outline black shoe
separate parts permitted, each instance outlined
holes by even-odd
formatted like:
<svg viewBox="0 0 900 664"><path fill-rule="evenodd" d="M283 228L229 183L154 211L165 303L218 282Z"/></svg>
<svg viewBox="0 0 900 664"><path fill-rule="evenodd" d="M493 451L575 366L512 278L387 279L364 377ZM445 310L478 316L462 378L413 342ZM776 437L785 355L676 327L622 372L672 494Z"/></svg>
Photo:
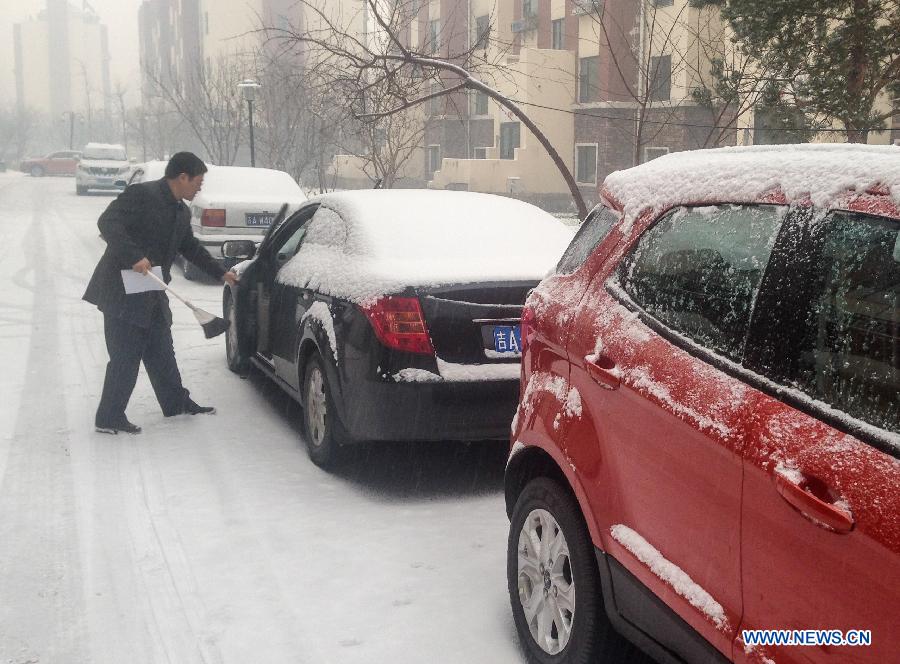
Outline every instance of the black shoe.
<svg viewBox="0 0 900 664"><path fill-rule="evenodd" d="M216 410L213 406L201 406L190 399L187 399L184 408L184 413L193 415L202 414L215 414Z"/></svg>
<svg viewBox="0 0 900 664"><path fill-rule="evenodd" d="M140 427L126 420L122 422L114 425L104 425L98 424L94 427L97 432L117 435L120 432L126 433L134 435L139 434L142 430Z"/></svg>

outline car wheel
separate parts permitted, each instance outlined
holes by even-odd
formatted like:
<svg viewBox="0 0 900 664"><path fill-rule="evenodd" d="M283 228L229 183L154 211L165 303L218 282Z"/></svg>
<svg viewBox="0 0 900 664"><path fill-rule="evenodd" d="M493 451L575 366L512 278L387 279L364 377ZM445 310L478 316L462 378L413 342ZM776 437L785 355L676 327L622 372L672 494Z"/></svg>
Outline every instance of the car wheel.
<svg viewBox="0 0 900 664"><path fill-rule="evenodd" d="M303 425L309 457L318 466L324 469L329 469L335 466L338 461L341 445L348 439L337 417L331 390L321 357L316 353L307 360L302 388Z"/></svg>
<svg viewBox="0 0 900 664"><path fill-rule="evenodd" d="M30 172L31 176L36 177L43 177L45 172L43 167L39 166L40 165L36 165L31 168Z"/></svg>
<svg viewBox="0 0 900 664"><path fill-rule="evenodd" d="M226 332L226 356L229 369L244 376L249 368L249 358L241 352L239 341L238 323L232 294L228 291L226 294L223 306L225 319L228 325Z"/></svg>
<svg viewBox="0 0 900 664"><path fill-rule="evenodd" d="M200 276L200 271L189 261L181 257L180 262L184 277L188 280L191 281L197 280Z"/></svg>
<svg viewBox="0 0 900 664"><path fill-rule="evenodd" d="M87 192L87 188L83 186L77 185L76 186L76 194L80 196L85 195Z"/></svg>
<svg viewBox="0 0 900 664"><path fill-rule="evenodd" d="M606 659L599 650L608 651L608 645L621 650L624 640L611 629L604 613L597 565L592 544L579 507L573 496L554 480L539 478L530 482L519 496L512 515L508 545L507 568L508 587L516 628L530 662L537 664L585 664L596 661L622 661Z"/></svg>

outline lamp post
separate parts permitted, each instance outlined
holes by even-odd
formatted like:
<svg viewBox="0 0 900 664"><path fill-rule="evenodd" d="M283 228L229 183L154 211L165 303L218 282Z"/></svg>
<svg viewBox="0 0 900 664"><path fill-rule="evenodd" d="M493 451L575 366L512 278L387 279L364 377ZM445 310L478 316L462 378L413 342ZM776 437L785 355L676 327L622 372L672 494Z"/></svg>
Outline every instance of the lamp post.
<svg viewBox="0 0 900 664"><path fill-rule="evenodd" d="M255 99L257 90L261 85L252 79L246 79L237 85L240 88L243 98L247 101L249 110L249 132L250 142L251 166L255 168L255 153L254 134L253 111L253 103Z"/></svg>
<svg viewBox="0 0 900 664"><path fill-rule="evenodd" d="M65 121L68 117L69 125L69 136L68 147L70 151L73 150L74 134L74 126L76 118L81 122L85 121L82 115L73 111L65 111L61 113L61 118Z"/></svg>

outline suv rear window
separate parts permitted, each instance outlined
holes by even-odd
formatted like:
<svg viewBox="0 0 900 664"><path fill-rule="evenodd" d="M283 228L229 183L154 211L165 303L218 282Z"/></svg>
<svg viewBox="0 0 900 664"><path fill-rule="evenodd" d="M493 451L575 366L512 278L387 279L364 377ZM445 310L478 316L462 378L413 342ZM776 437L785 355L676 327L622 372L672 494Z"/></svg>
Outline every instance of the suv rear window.
<svg viewBox="0 0 900 664"><path fill-rule="evenodd" d="M834 212L822 223L816 223L803 251L788 264L786 281L781 287L782 298L790 310L770 333L771 347L766 351L765 374L779 382L798 388L809 396L855 418L889 432L900 433L900 264L900 222L887 218L847 212Z"/></svg>
<svg viewBox="0 0 900 664"><path fill-rule="evenodd" d="M619 284L634 302L665 325L704 346L737 361L741 359L753 301L769 259L785 208L776 206L724 206L697 208L681 208L665 216L641 236L635 248L619 267L617 277Z"/></svg>
<svg viewBox="0 0 900 664"><path fill-rule="evenodd" d="M556 272L560 274L570 274L576 271L586 260L593 251L607 235L619 217L617 213L602 205L594 208L579 228L557 265Z"/></svg>

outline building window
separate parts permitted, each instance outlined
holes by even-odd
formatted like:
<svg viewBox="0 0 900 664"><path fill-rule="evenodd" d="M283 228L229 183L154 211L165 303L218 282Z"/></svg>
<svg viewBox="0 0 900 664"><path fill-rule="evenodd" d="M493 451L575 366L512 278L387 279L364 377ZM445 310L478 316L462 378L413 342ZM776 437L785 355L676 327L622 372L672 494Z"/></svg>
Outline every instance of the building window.
<svg viewBox="0 0 900 664"><path fill-rule="evenodd" d="M426 49L428 53L437 53L439 46L439 33L440 23L439 19L435 19L428 22L428 41L426 45Z"/></svg>
<svg viewBox="0 0 900 664"><path fill-rule="evenodd" d="M656 158L666 155L670 151L668 147L645 147L643 153L644 151L644 157L643 162L647 162Z"/></svg>
<svg viewBox="0 0 900 664"><path fill-rule="evenodd" d="M476 17L475 22L475 30L474 47L477 48L486 49L488 45L490 37L490 17L486 15Z"/></svg>
<svg viewBox="0 0 900 664"><path fill-rule="evenodd" d="M597 166L598 144L580 144L575 146L576 152L576 179L579 184L596 184L597 178Z"/></svg>
<svg viewBox="0 0 900 664"><path fill-rule="evenodd" d="M487 159L487 147L473 147L473 159Z"/></svg>
<svg viewBox="0 0 900 664"><path fill-rule="evenodd" d="M592 57L581 58L579 64L579 102L583 103L588 102L599 100L598 78L598 72L599 56L590 56Z"/></svg>
<svg viewBox="0 0 900 664"><path fill-rule="evenodd" d="M552 29L552 49L561 50L565 48L564 37L564 27L565 19L561 18L552 21L551 25Z"/></svg>
<svg viewBox="0 0 900 664"><path fill-rule="evenodd" d="M488 115L488 95L483 92L475 90L474 94L473 105L473 115Z"/></svg>
<svg viewBox="0 0 900 664"><path fill-rule="evenodd" d="M428 164L429 173L432 177L434 173L440 169L441 163L441 150L440 145L429 145L427 149Z"/></svg>
<svg viewBox="0 0 900 664"><path fill-rule="evenodd" d="M651 57L650 62L648 93L649 97L649 101L668 101L671 96L671 78L672 74L671 55Z"/></svg>
<svg viewBox="0 0 900 664"><path fill-rule="evenodd" d="M442 97L438 96L430 98L430 111L432 115L440 115L443 111L443 102ZM430 90L430 94L436 94L442 90L442 86L438 84L432 84Z"/></svg>
<svg viewBox="0 0 900 664"><path fill-rule="evenodd" d="M515 159L515 149L520 147L520 122L505 122L500 124L500 159Z"/></svg>

